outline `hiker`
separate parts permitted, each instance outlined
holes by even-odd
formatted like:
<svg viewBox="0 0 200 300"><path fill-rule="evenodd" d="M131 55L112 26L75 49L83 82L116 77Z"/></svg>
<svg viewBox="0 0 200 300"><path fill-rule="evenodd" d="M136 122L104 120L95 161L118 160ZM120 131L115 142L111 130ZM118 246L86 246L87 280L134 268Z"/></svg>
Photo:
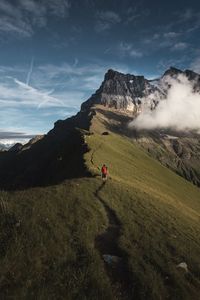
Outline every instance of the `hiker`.
<svg viewBox="0 0 200 300"><path fill-rule="evenodd" d="M101 172L103 181L107 180L108 173L108 169L106 165L104 164L101 169Z"/></svg>

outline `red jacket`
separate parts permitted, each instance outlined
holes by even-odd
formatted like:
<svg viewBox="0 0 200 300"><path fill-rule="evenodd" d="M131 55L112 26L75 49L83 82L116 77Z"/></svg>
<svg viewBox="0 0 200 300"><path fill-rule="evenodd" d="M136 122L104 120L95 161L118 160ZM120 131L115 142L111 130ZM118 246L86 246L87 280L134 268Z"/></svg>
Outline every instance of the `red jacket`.
<svg viewBox="0 0 200 300"><path fill-rule="evenodd" d="M101 170L102 174L107 174L107 167L105 166L103 166Z"/></svg>

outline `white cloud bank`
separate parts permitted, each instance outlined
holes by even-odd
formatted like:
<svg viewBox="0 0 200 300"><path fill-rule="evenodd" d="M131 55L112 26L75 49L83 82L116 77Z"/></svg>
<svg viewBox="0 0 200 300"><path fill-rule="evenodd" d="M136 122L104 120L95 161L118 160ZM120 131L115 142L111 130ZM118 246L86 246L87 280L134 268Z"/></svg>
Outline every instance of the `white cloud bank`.
<svg viewBox="0 0 200 300"><path fill-rule="evenodd" d="M23 145L29 142L30 139L25 139L26 138L22 139L0 139L0 145L3 145L7 148L9 148L18 143L22 144Z"/></svg>
<svg viewBox="0 0 200 300"><path fill-rule="evenodd" d="M186 76L180 75L176 78L168 78L168 82L171 86L169 89L167 97L165 100L161 100L155 110L150 110L150 108L143 109L141 113L135 120L130 123L130 126L135 128L142 129L168 128L172 128L176 130L182 131L189 130L196 130L200 132L200 94L193 91L193 84L188 80Z"/></svg>

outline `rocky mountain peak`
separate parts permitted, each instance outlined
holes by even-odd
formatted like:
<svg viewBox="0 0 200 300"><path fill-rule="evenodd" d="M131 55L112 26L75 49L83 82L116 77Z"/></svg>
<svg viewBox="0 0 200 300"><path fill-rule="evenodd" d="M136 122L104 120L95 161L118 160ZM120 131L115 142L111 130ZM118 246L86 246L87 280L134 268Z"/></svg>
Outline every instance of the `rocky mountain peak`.
<svg viewBox="0 0 200 300"><path fill-rule="evenodd" d="M125 75L121 73L112 69L109 69L106 73L104 79L105 80L111 80L120 76L121 75Z"/></svg>
<svg viewBox="0 0 200 300"><path fill-rule="evenodd" d="M104 81L111 80L127 81L127 82L131 80L145 80L144 76L140 75L126 74L122 73L112 69L109 69L106 73L104 79Z"/></svg>
<svg viewBox="0 0 200 300"><path fill-rule="evenodd" d="M99 89L85 102L81 105L81 110L84 111L90 108L96 104L101 104L108 107L130 112L138 113L142 110L144 106L148 106L150 109L154 109L158 105L159 101L166 97L170 85L165 82L166 77L170 76L176 78L180 74L184 75L192 82L194 87L194 91L200 91L200 75L192 71L188 70L183 71L179 69L174 67L170 67L163 75L162 77L155 80L148 80L143 76L134 75L128 74L124 74L110 68L106 73L103 81Z"/></svg>
<svg viewBox="0 0 200 300"><path fill-rule="evenodd" d="M197 73L191 70L186 69L184 72L184 73L187 77L189 80L193 80L198 81L200 82L200 75Z"/></svg>
<svg viewBox="0 0 200 300"><path fill-rule="evenodd" d="M11 152L18 152L22 149L23 145L20 143L16 143L15 145L11 147L8 151Z"/></svg>
<svg viewBox="0 0 200 300"><path fill-rule="evenodd" d="M176 76L183 73L183 71L179 69L174 67L170 67L167 71L166 70L163 76L163 77L166 76Z"/></svg>
<svg viewBox="0 0 200 300"><path fill-rule="evenodd" d="M154 93L159 90L155 86L150 84L150 82L143 76L134 75L128 74L124 74L116 71L110 68L105 75L104 80L101 85L99 89L85 102L81 105L81 110L86 110L92 106L96 104L102 104L102 105L126 111L132 111L132 112L136 111L141 103L141 99L147 97L150 93Z"/></svg>

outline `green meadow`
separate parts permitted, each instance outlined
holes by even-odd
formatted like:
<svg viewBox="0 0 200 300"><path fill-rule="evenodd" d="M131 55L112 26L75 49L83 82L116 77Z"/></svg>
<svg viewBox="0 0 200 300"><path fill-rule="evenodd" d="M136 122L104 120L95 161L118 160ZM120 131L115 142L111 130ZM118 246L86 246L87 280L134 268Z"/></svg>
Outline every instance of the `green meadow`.
<svg viewBox="0 0 200 300"><path fill-rule="evenodd" d="M84 175L80 178L63 180L60 184L44 187L36 187L18 191L0 191L0 299L138 299L174 299L178 300L199 299L200 291L200 189L171 171L149 156L136 144L130 139L120 134L109 131L109 135L102 135L103 131L107 130L103 121L103 116L97 113L91 124L91 133L85 133L84 138L89 150L84 154L85 166L91 175ZM108 166L109 174L107 181L103 185L99 170L104 162ZM113 256L117 261L106 262L104 254ZM187 270L177 266L184 262L187 266Z"/></svg>

